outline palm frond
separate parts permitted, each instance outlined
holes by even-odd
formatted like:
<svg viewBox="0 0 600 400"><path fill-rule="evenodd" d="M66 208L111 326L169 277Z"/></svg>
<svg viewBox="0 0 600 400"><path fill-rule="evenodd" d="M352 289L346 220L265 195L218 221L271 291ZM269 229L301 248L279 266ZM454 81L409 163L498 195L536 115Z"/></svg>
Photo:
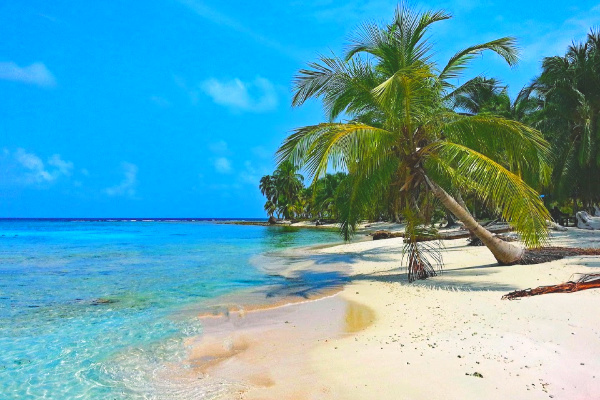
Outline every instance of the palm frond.
<svg viewBox="0 0 600 400"><path fill-rule="evenodd" d="M419 12L414 11L403 2L398 5L393 22L383 28L374 23L367 23L360 26L358 30L354 33L346 50L345 58L346 62L359 54L365 53L376 58L379 62L381 69L393 74L393 71L409 66L416 61L427 62L430 57L431 44L424 40L427 32L432 24L451 18L451 15L442 10Z"/></svg>
<svg viewBox="0 0 600 400"><path fill-rule="evenodd" d="M458 78L462 72L466 69L469 63L478 55L487 50L493 51L500 56L511 66L516 65L519 59L515 37L504 37L481 44L471 46L458 52L453 56L450 59L439 75L441 81L446 82L450 79Z"/></svg>
<svg viewBox="0 0 600 400"><path fill-rule="evenodd" d="M350 174L342 181L338 190L336 205L338 209L340 224L340 232L344 240L348 241L355 234L358 223L369 213L369 209L381 198L382 193L386 193L389 188L393 177L393 173L398 169L397 159L389 158L370 174L362 174L360 173Z"/></svg>
<svg viewBox="0 0 600 400"><path fill-rule="evenodd" d="M541 132L522 123L491 115L478 115L474 116L454 116L451 121L443 126L444 134L448 140L472 149L489 157L503 157L502 164L518 174L527 172L538 177L541 184L547 183L550 177L551 169L551 146L543 137Z"/></svg>
<svg viewBox="0 0 600 400"><path fill-rule="evenodd" d="M348 164L356 160L369 159L371 154L381 149L384 143L388 143L393 136L389 131L359 123L325 123L297 129L288 137L284 141L276 153L278 163L289 160L296 165L306 168L309 175L314 181L325 173L329 164L334 169L348 168Z"/></svg>
<svg viewBox="0 0 600 400"><path fill-rule="evenodd" d="M451 92L445 95L444 100L450 103L450 108L455 109L464 110L472 114L476 114L480 112L485 102L489 102L495 96L499 95L503 88L504 88L499 81L493 78L487 78L478 76L469 80Z"/></svg>
<svg viewBox="0 0 600 400"><path fill-rule="evenodd" d="M408 273L408 278L409 282L435 276L443 269L443 259L442 255L443 245L441 241L437 238L437 230L433 227L427 227L423 225L423 222L413 210L407 208L404 210L403 215L406 222L404 240L402 263L406 265Z"/></svg>
<svg viewBox="0 0 600 400"><path fill-rule="evenodd" d="M537 192L530 187L519 177L488 157L465 146L449 142L437 142L422 150L427 154L425 166L426 170L437 169L439 173L447 174L458 188L467 188L484 202L501 211L503 218L511 224L520 235L526 246L531 247L538 247L547 243L548 235L546 223L550 216Z"/></svg>

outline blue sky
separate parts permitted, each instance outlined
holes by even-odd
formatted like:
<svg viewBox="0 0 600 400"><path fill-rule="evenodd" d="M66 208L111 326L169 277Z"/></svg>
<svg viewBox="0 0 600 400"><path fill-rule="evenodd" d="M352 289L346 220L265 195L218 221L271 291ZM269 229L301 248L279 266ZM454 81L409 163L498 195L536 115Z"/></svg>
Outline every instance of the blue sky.
<svg viewBox="0 0 600 400"><path fill-rule="evenodd" d="M212 0L89 2L23 0L0 3L0 126L0 217L261 217L264 200L257 188L259 177L273 170L273 152L292 128L322 121L323 115L317 102L292 110L290 84L295 72L321 53L341 51L349 34L364 20L389 21L397 2L346 0L226 2ZM542 57L563 53L570 41L582 39L592 26L600 25L599 1L549 2L453 0L412 3L419 8L442 8L454 14L454 19L440 23L432 33L438 58L444 60L463 47L507 35L518 37L523 59L517 68L510 69L497 58L489 54L473 63L472 73L497 77L510 85L512 94L537 74Z"/></svg>

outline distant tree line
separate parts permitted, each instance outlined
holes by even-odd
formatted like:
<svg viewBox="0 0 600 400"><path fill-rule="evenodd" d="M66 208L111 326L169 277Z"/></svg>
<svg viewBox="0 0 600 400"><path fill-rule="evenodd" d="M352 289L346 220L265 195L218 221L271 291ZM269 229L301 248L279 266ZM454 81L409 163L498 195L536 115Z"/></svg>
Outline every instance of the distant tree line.
<svg viewBox="0 0 600 400"><path fill-rule="evenodd" d="M291 220L307 219L330 220L337 220L338 187L347 174L340 172L333 174L328 174L314 182L307 187L304 186L304 178L298 171L299 169L290 162L282 162L272 175L266 175L261 178L259 186L261 193L267 198L264 208L268 215Z"/></svg>

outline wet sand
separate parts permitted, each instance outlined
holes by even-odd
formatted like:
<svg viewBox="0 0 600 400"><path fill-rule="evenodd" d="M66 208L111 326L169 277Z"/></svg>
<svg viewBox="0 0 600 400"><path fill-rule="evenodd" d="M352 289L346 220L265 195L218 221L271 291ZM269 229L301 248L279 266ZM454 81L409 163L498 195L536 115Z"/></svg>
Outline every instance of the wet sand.
<svg viewBox="0 0 600 400"><path fill-rule="evenodd" d="M187 344L190 348L189 363L193 371L200 377L237 383L238 389L229 395L233 398L256 399L325 399L337 396L336 390L324 381L316 385L315 377L318 371L312 366L311 352L318 344L353 335L369 326L374 320L374 313L370 308L354 301L348 301L337 295L306 302L231 311L225 315L202 317L204 332L202 336L190 340Z"/></svg>

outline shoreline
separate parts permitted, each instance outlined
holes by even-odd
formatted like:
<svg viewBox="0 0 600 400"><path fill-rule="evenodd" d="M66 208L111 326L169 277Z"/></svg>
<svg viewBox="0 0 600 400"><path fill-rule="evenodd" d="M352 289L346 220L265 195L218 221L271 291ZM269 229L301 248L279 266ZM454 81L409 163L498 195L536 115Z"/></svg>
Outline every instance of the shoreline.
<svg viewBox="0 0 600 400"><path fill-rule="evenodd" d="M233 398L293 398L396 399L400 392L408 399L452 398L471 399L545 399L549 398L588 399L600 392L600 343L600 317L593 311L600 300L600 291L593 290L567 294L551 294L515 301L501 300L501 296L512 290L560 283L567 280L572 273L593 272L600 266L600 258L591 256L573 257L538 265L499 267L486 247L467 247L465 239L446 240L444 252L445 270L440 276L411 284L406 284L405 271L400 268L402 238L365 241L302 250L306 259L286 273L326 272L332 268L345 268L349 276L340 291L331 296L281 307L257 307L254 312L231 312L224 318L211 318L215 323L210 341L202 345L203 335L193 340L190 360L202 360L203 355L221 354L221 361L202 370L203 376L235 379L240 386L231 392ZM571 229L567 232L553 233L552 245L600 247L600 232ZM354 332L345 332L340 326L349 304L360 310L369 310L370 322ZM224 325L230 329L224 338L217 333ZM293 325L286 324L294 313L299 317ZM279 359L273 355L272 348L282 348ZM245 378L237 373L245 370ZM224 348L232 350L219 353Z"/></svg>

